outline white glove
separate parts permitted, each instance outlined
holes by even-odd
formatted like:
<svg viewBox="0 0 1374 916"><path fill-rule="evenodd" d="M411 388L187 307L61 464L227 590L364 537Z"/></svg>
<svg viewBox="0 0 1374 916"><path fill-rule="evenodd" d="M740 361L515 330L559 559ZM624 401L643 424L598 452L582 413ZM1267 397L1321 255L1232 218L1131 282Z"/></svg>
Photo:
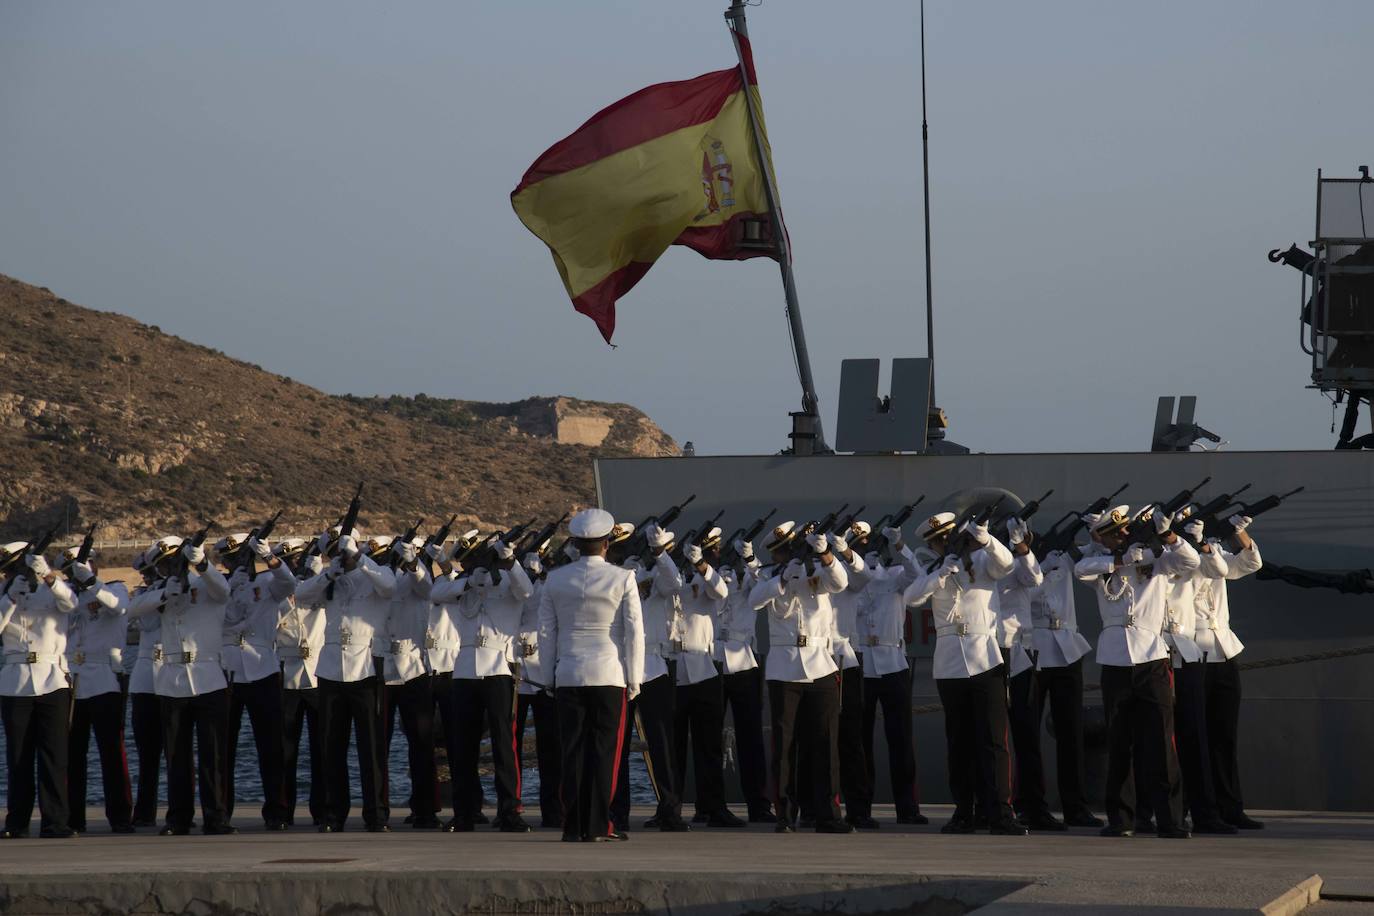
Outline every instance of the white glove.
<svg viewBox="0 0 1374 916"><path fill-rule="evenodd" d="M305 570L312 575L318 575L323 569L323 561L319 555L312 555L305 560L304 565Z"/></svg>
<svg viewBox="0 0 1374 916"><path fill-rule="evenodd" d="M542 562L537 552L529 552L523 558L522 563L526 570L531 574L538 575L542 570Z"/></svg>
<svg viewBox="0 0 1374 916"><path fill-rule="evenodd" d="M1167 514L1160 508L1156 508L1152 516L1152 519L1156 533L1160 535L1166 534L1169 530L1173 521L1173 515Z"/></svg>
<svg viewBox="0 0 1374 916"><path fill-rule="evenodd" d="M831 550L839 554L847 554L849 551L849 546L846 539L842 535L830 534L828 538Z"/></svg>
<svg viewBox="0 0 1374 916"><path fill-rule="evenodd" d="M94 572L88 564L82 563L73 563L70 568L71 576L76 582L84 587L89 585L95 581L96 577Z"/></svg>
<svg viewBox="0 0 1374 916"><path fill-rule="evenodd" d="M646 527L645 531L647 543L653 548L657 548L666 547L674 541L674 532L666 531L660 527L655 523L649 523Z"/></svg>
<svg viewBox="0 0 1374 916"><path fill-rule="evenodd" d="M1008 536L1010 543L1014 546L1019 545L1025 542L1028 532L1028 527L1027 523L1016 516L1012 516L1007 523Z"/></svg>
<svg viewBox="0 0 1374 916"><path fill-rule="evenodd" d="M958 558L954 556L947 556L943 562L938 573L941 579L943 579L951 575L958 575L961 571L961 565Z"/></svg>
<svg viewBox="0 0 1374 916"><path fill-rule="evenodd" d="M405 542L399 545L396 551L397 556L401 563L406 564L414 563L417 559L418 555L418 551L412 543Z"/></svg>
<svg viewBox="0 0 1374 916"><path fill-rule="evenodd" d="M1123 567L1135 566L1141 563L1144 559L1144 551L1142 547L1138 545L1132 545L1123 553L1121 562L1119 565Z"/></svg>
<svg viewBox="0 0 1374 916"><path fill-rule="evenodd" d="M496 557L504 561L514 558L514 550L497 538L492 544L492 549Z"/></svg>
<svg viewBox="0 0 1374 916"><path fill-rule="evenodd" d="M981 545L985 545L990 541L991 537L988 526L986 522L976 525L970 521L965 523L961 530L971 535L975 542Z"/></svg>
<svg viewBox="0 0 1374 916"><path fill-rule="evenodd" d="M1237 532L1245 530L1254 520L1250 517L1239 514L1231 516L1227 522L1234 527Z"/></svg>
<svg viewBox="0 0 1374 916"><path fill-rule="evenodd" d="M435 562L439 562L443 559L444 553L443 545L430 543L425 545L424 552L429 559Z"/></svg>
<svg viewBox="0 0 1374 916"><path fill-rule="evenodd" d="M205 553L203 547L190 543L183 546L181 551L183 556L191 567L197 567L205 561Z"/></svg>
<svg viewBox="0 0 1374 916"><path fill-rule="evenodd" d="M248 540L247 545L250 551L259 558L265 561L271 558L271 550L269 545L264 541L258 538L254 537Z"/></svg>
<svg viewBox="0 0 1374 916"><path fill-rule="evenodd" d="M817 555L826 553L829 548L827 534L820 532L814 532L806 536L807 542Z"/></svg>
<svg viewBox="0 0 1374 916"><path fill-rule="evenodd" d="M754 555L754 550L751 542L740 539L736 539L731 543L734 549L741 559L746 560L752 559Z"/></svg>
<svg viewBox="0 0 1374 916"><path fill-rule="evenodd" d="M683 556L688 562L694 566L702 562L703 552L701 548L694 544L687 544L683 549Z"/></svg>
<svg viewBox="0 0 1374 916"><path fill-rule="evenodd" d="M627 699L633 701L640 695L641 690L639 685L630 685L627 689Z"/></svg>
<svg viewBox="0 0 1374 916"><path fill-rule="evenodd" d="M886 527L881 530L882 537L892 546L895 547L902 543L902 534L900 528Z"/></svg>
<svg viewBox="0 0 1374 916"><path fill-rule="evenodd" d="M580 552L574 543L570 539L565 545L563 549L566 556L571 560L575 561L580 558Z"/></svg>
<svg viewBox="0 0 1374 916"><path fill-rule="evenodd" d="M1184 532L1193 542L1201 542L1203 538L1204 528L1204 523L1199 519L1190 519L1183 527Z"/></svg>
<svg viewBox="0 0 1374 916"><path fill-rule="evenodd" d="M42 555L28 554L25 558L25 564L36 578L44 578L51 573L50 567Z"/></svg>
<svg viewBox="0 0 1374 916"><path fill-rule="evenodd" d="M337 579L344 571L341 562L336 557L324 571L326 578L331 581Z"/></svg>
<svg viewBox="0 0 1374 916"><path fill-rule="evenodd" d="M322 533L317 537L316 546L316 553L319 555L326 555L331 542L330 534L327 531Z"/></svg>
<svg viewBox="0 0 1374 916"><path fill-rule="evenodd" d="M360 552L356 539L350 535L346 535L339 538L338 544L339 552L342 556L349 557L357 556Z"/></svg>

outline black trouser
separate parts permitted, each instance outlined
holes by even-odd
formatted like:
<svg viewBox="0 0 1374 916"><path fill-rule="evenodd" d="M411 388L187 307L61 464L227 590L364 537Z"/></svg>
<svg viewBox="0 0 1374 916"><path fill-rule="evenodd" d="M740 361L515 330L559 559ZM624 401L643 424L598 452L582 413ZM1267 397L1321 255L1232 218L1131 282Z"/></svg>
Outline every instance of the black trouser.
<svg viewBox="0 0 1374 916"><path fill-rule="evenodd" d="M284 782L284 720L281 673L276 673L252 682L237 682L230 685L225 770L226 790L225 794L226 814L232 819L236 798L236 763L239 737L244 712L247 711L255 745L259 776L263 793L262 816L266 823L281 823L289 818L295 808L287 806Z"/></svg>
<svg viewBox="0 0 1374 916"><path fill-rule="evenodd" d="M520 798L520 771L516 761L514 712L515 698L515 681L511 675L497 675L473 679L455 677L452 681L457 728L457 760L450 760L455 817L472 821L481 810L472 793L459 791L478 771L481 738L484 728L490 731L498 819L516 816Z"/></svg>
<svg viewBox="0 0 1374 916"><path fill-rule="evenodd" d="M1177 752L1187 806L1195 825L1213 824L1220 819L1213 782L1207 722L1206 662L1185 662L1175 672L1175 724Z"/></svg>
<svg viewBox="0 0 1374 916"><path fill-rule="evenodd" d="M138 761L137 798L134 809L135 821L144 825L155 823L157 818L160 765L163 753L161 716L159 699L155 693L135 693L130 696L132 730Z"/></svg>
<svg viewBox="0 0 1374 916"><path fill-rule="evenodd" d="M1130 666L1102 665L1101 681L1109 744L1105 806L1105 812L1111 825L1131 828L1138 816L1153 814L1160 829L1180 826L1182 818L1178 763L1173 741L1172 669L1168 658ZM1149 797L1141 800L1141 811L1137 812L1135 785L1138 781ZM1137 771L1133 780L1132 767Z"/></svg>
<svg viewBox="0 0 1374 916"><path fill-rule="evenodd" d="M838 673L808 682L769 681L773 764L773 772L777 795L775 801L777 816L788 823L795 823L804 797L808 799L808 810L813 812L818 823L839 820L839 757L837 745L840 693L840 677ZM798 775L800 757L810 760L809 778L803 781Z"/></svg>
<svg viewBox="0 0 1374 916"><path fill-rule="evenodd" d="M204 829L211 830L227 826L229 821L225 798L224 753L229 701L227 689L190 697L159 696L164 747L167 759L167 825L177 831L189 829L194 814L196 785L198 781Z"/></svg>
<svg viewBox="0 0 1374 916"><path fill-rule="evenodd" d="M386 824L390 816L389 802L385 793L385 772L383 758L382 710L384 697L383 660L374 656L374 675L358 681L346 682L320 678L320 717L324 724L323 737L326 765L326 806L329 823L342 827L349 815L352 801L347 763L350 732L355 733L361 786L363 819L366 826L372 827Z"/></svg>
<svg viewBox="0 0 1374 916"><path fill-rule="evenodd" d="M871 772L872 767L863 737L864 699L864 682L862 666L841 670L837 734L837 747L839 767L839 783L847 814L852 817L871 815L873 791ZM797 759L797 784L804 786L811 783L810 756L802 755ZM802 818L811 818L815 816L809 795L803 793L799 799Z"/></svg>
<svg viewBox="0 0 1374 916"><path fill-rule="evenodd" d="M86 832L87 760L89 744L93 731L99 755L107 821L113 829L132 825L133 807L132 792L124 741L124 696L121 690L106 693L76 701L70 729L68 756L69 826L80 832Z"/></svg>
<svg viewBox="0 0 1374 916"><path fill-rule="evenodd" d="M759 666L744 671L723 675L724 700L729 707L733 725L738 766L742 793L751 817L767 814L771 811L771 802L767 794L768 771L763 742L763 671Z"/></svg>
<svg viewBox="0 0 1374 916"><path fill-rule="evenodd" d="M1010 650L1003 648L1002 654L1008 679L1008 724L1015 759L1016 773L1013 795L1013 807L1019 815L1030 817L1050 815L1046 799L1044 772L1040 741L1040 719L1034 696L1035 670L1031 667L1014 676L1010 675Z"/></svg>
<svg viewBox="0 0 1374 916"><path fill-rule="evenodd" d="M869 785L874 785L873 743L875 732L877 707L881 702L893 798L898 818L920 814L916 759L914 752L910 668L873 678L866 678L864 688L863 740L868 763ZM865 816L871 815L871 793L870 808L856 813Z"/></svg>
<svg viewBox="0 0 1374 916"><path fill-rule="evenodd" d="M1039 669L1034 676L1032 700L1037 728L1043 719L1047 699L1053 723L1056 746L1057 784L1064 816L1069 819L1092 816L1092 811L1085 794L1082 658L1067 666Z"/></svg>
<svg viewBox="0 0 1374 916"><path fill-rule="evenodd" d="M65 688L40 696L0 697L0 714L5 728L8 783L8 800L5 829L22 834L29 829L36 794L40 806L40 830L63 830L69 827L68 778L68 721L71 699L71 688Z"/></svg>
<svg viewBox="0 0 1374 916"><path fill-rule="evenodd" d="M681 811L681 783L674 766L675 664L670 661L668 674L643 684L639 696L630 705L630 716L640 737L646 744L648 769L658 800L656 817L678 817ZM628 829L630 811L629 766L630 741L621 744L616 790L611 807L611 819L618 829Z"/></svg>
<svg viewBox="0 0 1374 916"><path fill-rule="evenodd" d="M435 673L432 690L438 715L437 723L442 732L442 739L450 769L450 793L453 798L465 790L471 797L473 807L480 812L485 804L485 796L480 774L475 771L463 778L458 778L455 763L463 756L458 747L459 723L460 716L455 701L452 672ZM434 802L436 815L442 808L437 776L434 788ZM486 726L484 721L481 725L485 731ZM455 812L459 809L455 803Z"/></svg>
<svg viewBox="0 0 1374 916"><path fill-rule="evenodd" d="M561 826L563 816L559 793L561 778L561 752L558 725L558 708L554 698L542 692L533 694L519 694L516 725L517 737L517 764L522 772L524 768L523 738L527 721L532 711L539 782L539 801L542 826L549 827Z"/></svg>
<svg viewBox="0 0 1374 916"><path fill-rule="evenodd" d="M1238 765L1238 729L1242 692L1239 666L1233 658L1220 663L1208 662L1205 666L1206 696L1206 712L1214 790L1220 815L1224 820L1234 820L1245 814Z"/></svg>
<svg viewBox="0 0 1374 916"><path fill-rule="evenodd" d="M284 722L283 789L288 824L293 823L298 791L298 762L300 739L308 726L309 769L310 773L308 807L313 821L317 826L326 819L325 789L326 779L324 762L323 731L320 715L320 691L318 687L303 689L284 689L282 702Z"/></svg>
<svg viewBox="0 0 1374 916"><path fill-rule="evenodd" d="M389 798L389 769L388 764L397 714L408 745L408 758L411 789L409 800L411 814L414 818L433 819L436 813L437 766L435 760L433 683L430 675L425 674L387 690L386 733L386 753L383 759L384 768L388 769L386 784Z"/></svg>
<svg viewBox="0 0 1374 916"><path fill-rule="evenodd" d="M1007 739L1008 723L1004 665L968 678L937 679L935 683L944 710L951 792L956 804L955 818L973 818L975 805L986 813L993 824L1011 820L1013 816L1010 800L1010 764Z"/></svg>
<svg viewBox="0 0 1374 916"><path fill-rule="evenodd" d="M724 760L723 741L724 697L722 678L718 676L690 685L676 685L674 720L674 771L685 784L688 746L690 742L695 779L695 811L710 816L726 809L723 773Z"/></svg>
<svg viewBox="0 0 1374 916"><path fill-rule="evenodd" d="M626 691L623 687L583 687L558 687L556 691L559 731L562 741L562 780L560 792L564 837L582 839L610 834L614 828L610 815L611 802L616 793L621 745L628 743Z"/></svg>

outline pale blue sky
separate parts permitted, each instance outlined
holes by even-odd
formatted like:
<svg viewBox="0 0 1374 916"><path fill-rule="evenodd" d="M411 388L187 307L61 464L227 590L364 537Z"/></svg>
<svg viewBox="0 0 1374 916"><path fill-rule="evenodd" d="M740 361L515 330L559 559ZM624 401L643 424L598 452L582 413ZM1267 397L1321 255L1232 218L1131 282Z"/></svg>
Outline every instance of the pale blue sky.
<svg viewBox="0 0 1374 916"><path fill-rule="evenodd" d="M621 304L615 351L567 301L546 249L514 218L507 196L530 161L602 106L645 85L731 65L722 0L611 2L84 2L4 0L0 4L0 271L93 307L121 312L335 393L404 393L501 400L556 393L633 403L704 453L776 451L798 402L776 269L770 262L720 263L675 248ZM1369 64L1374 2L928 2L938 390L958 441L984 451L1145 449L1157 394L1200 394L1199 420L1241 448L1327 447L1332 440L1327 402L1304 387L1308 365L1297 345L1297 274L1264 261L1269 248L1311 238L1316 168L1344 175L1374 160ZM812 355L830 432L842 357L924 355L917 28L915 0L768 0L749 15Z"/></svg>

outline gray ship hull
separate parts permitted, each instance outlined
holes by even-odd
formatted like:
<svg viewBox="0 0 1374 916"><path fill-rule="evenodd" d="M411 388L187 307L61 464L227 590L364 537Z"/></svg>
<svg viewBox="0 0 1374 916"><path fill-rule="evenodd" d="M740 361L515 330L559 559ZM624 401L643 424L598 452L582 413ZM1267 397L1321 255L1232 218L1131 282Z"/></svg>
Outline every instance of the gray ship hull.
<svg viewBox="0 0 1374 916"><path fill-rule="evenodd" d="M618 518L636 521L694 493L696 498L676 527L683 532L725 508L724 526L740 526L776 506L776 520L816 518L844 503L867 506L870 521L925 493L918 519L964 489L1002 487L1028 500L1054 487L1038 518L1045 524L1130 482L1121 501L1159 500L1210 475L1212 482L1196 494L1201 499L1251 483L1251 499L1305 485L1307 489L1257 521L1252 531L1266 561L1314 570L1346 570L1374 566L1374 455L1349 452L1315 452L979 454L963 456L752 456L598 460L595 473L600 503ZM1242 773L1247 804L1256 808L1374 811L1374 676L1374 653L1350 657L1307 661L1245 672L1242 718ZM1374 645L1374 598L1247 578L1231 585L1232 624L1246 647L1239 662L1280 659ZM928 801L948 801L942 714L936 712L915 718L921 792ZM928 662L933 640L918 627L911 647L915 704L938 704ZM1100 695L1087 693L1089 779L1100 786L1102 749ZM1079 588L1079 620L1086 637L1095 644L1099 626L1093 594ZM880 798L886 795L885 751L875 752ZM1043 741L1051 797L1053 790L1053 741ZM1099 671L1091 664L1084 681L1095 686Z"/></svg>

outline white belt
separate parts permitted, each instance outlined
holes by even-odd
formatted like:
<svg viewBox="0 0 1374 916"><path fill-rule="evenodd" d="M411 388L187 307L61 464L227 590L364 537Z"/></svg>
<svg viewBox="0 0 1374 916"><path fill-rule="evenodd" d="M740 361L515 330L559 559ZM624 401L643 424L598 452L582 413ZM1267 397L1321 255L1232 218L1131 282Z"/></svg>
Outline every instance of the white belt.
<svg viewBox="0 0 1374 916"><path fill-rule="evenodd" d="M1104 622L1103 628L1124 627L1134 628L1136 622L1134 613L1129 613L1119 616L1114 616Z"/></svg>
<svg viewBox="0 0 1374 916"><path fill-rule="evenodd" d="M161 646L156 644L145 648L139 648L137 656L138 659L147 659L152 660L160 657L161 651Z"/></svg>
<svg viewBox="0 0 1374 916"><path fill-rule="evenodd" d="M683 651L681 640L672 640L659 643L658 648L658 654L665 658L671 658Z"/></svg>
<svg viewBox="0 0 1374 916"><path fill-rule="evenodd" d="M119 666L123 664L123 650L118 647L111 647L109 650L109 660L112 666Z"/></svg>
<svg viewBox="0 0 1374 916"><path fill-rule="evenodd" d="M808 647L817 647L829 650L831 642L828 638L820 637L814 637L804 634L796 636L795 647L799 648Z"/></svg>
<svg viewBox="0 0 1374 916"><path fill-rule="evenodd" d="M196 662L218 662L218 655L189 651L191 652L169 653L164 653L161 661L182 664L190 664Z"/></svg>
<svg viewBox="0 0 1374 916"><path fill-rule="evenodd" d="M351 647L370 648L373 646L374 640L370 638L366 640L355 640L350 636L344 637L342 636L337 639L326 639L325 646Z"/></svg>
<svg viewBox="0 0 1374 916"><path fill-rule="evenodd" d="M879 637L875 636L869 636L865 644L868 647L877 647L904 648L904 641L900 640L894 641L889 641L883 640Z"/></svg>
<svg viewBox="0 0 1374 916"><path fill-rule="evenodd" d="M936 627L936 637L949 635L968 636L994 636L995 632L992 628L982 627L965 623L943 625Z"/></svg>
<svg viewBox="0 0 1374 916"><path fill-rule="evenodd" d="M27 652L19 651L6 651L4 655L6 664L27 664L31 665L43 663L58 664L62 660L63 656L52 653Z"/></svg>
<svg viewBox="0 0 1374 916"><path fill-rule="evenodd" d="M461 644L455 640L437 640L431 637L426 637L424 646L428 650L458 650Z"/></svg>
<svg viewBox="0 0 1374 916"><path fill-rule="evenodd" d="M278 658L284 660L302 660L309 659L312 653L310 646L306 645L295 647L278 649Z"/></svg>
<svg viewBox="0 0 1374 916"><path fill-rule="evenodd" d="M748 642L756 635L751 631L724 629L721 641L731 641Z"/></svg>
<svg viewBox="0 0 1374 916"><path fill-rule="evenodd" d="M1035 629L1048 630L1056 631L1061 630L1073 632L1077 632L1077 627L1073 625L1068 625L1061 619L1056 617L1050 619L1049 624L1042 626L1036 626Z"/></svg>
<svg viewBox="0 0 1374 916"><path fill-rule="evenodd" d="M479 634L472 643L473 647L480 648L505 649L511 644L511 637L507 636L494 635L490 636Z"/></svg>
<svg viewBox="0 0 1374 916"><path fill-rule="evenodd" d="M1172 634L1179 634L1183 632L1181 626L1177 620L1173 619L1167 619L1164 625L1164 632Z"/></svg>

